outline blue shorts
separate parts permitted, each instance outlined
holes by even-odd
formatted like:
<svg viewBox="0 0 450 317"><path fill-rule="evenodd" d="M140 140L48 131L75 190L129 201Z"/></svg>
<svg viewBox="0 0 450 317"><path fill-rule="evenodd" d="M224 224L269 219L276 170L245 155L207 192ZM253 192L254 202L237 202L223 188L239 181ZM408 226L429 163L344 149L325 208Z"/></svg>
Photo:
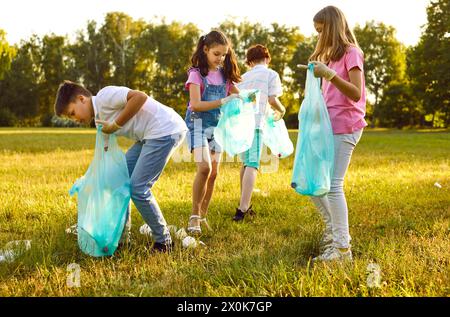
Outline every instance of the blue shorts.
<svg viewBox="0 0 450 317"><path fill-rule="evenodd" d="M222 147L218 144L214 138L214 130L217 125L220 118L220 109L214 109L209 111L201 112L194 112L188 109L186 113L185 121L189 130L187 137L188 145L191 152L196 148L201 147L209 147L210 151L218 153L224 152L223 151Z"/></svg>
<svg viewBox="0 0 450 317"><path fill-rule="evenodd" d="M240 157L243 163L244 167L252 167L256 169L260 169L260 163L262 150L263 146L262 137L262 133L260 129L255 129L255 132L251 148L244 152L240 154Z"/></svg>

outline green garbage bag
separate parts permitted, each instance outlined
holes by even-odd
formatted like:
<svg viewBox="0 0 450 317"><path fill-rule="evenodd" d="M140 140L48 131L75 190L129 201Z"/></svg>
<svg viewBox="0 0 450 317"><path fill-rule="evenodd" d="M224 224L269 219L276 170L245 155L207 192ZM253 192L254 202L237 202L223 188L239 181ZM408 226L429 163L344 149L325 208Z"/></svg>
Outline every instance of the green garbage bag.
<svg viewBox="0 0 450 317"><path fill-rule="evenodd" d="M253 142L255 126L255 108L259 99L260 90L254 89L249 90L241 90L239 94L241 98L236 98L223 105L220 109L221 115L217 127L214 128L214 138L218 144L222 147L225 152L232 156L244 152L250 148Z"/></svg>
<svg viewBox="0 0 450 317"><path fill-rule="evenodd" d="M334 166L334 140L332 128L327 108L320 87L320 79L314 77L313 70L313 64L309 64L307 73L305 95L299 114L299 130L291 185L299 194L313 196L322 196L327 194L330 189Z"/></svg>
<svg viewBox="0 0 450 317"><path fill-rule="evenodd" d="M265 125L263 125L262 134L263 143L271 150L272 154L281 158L287 157L293 153L294 147L292 142L289 137L289 134L283 119L274 122L274 111L271 109L266 119Z"/></svg>
<svg viewBox="0 0 450 317"><path fill-rule="evenodd" d="M81 250L85 253L95 257L108 256L113 254L117 247L125 225L127 210L130 201L131 193L130 180L125 156L119 146L115 135L110 135L107 146L104 139L105 135L101 131L101 124L97 128L96 142L94 158L84 176L77 180L70 190L70 196L78 194L77 200L78 206L78 243Z"/></svg>

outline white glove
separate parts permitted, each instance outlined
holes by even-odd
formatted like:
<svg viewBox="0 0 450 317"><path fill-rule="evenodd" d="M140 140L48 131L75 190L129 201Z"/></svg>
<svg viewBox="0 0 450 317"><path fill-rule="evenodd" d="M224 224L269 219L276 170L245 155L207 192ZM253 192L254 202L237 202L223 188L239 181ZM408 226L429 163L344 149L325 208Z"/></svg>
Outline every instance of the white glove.
<svg viewBox="0 0 450 317"><path fill-rule="evenodd" d="M314 64L314 76L317 77L322 77L326 79L327 81L331 81L336 75L336 71L330 68L326 65L323 63L315 61L311 62Z"/></svg>
<svg viewBox="0 0 450 317"><path fill-rule="evenodd" d="M232 94L226 97L221 99L221 105L223 105L228 102L232 100L233 99L240 98L239 94Z"/></svg>
<svg viewBox="0 0 450 317"><path fill-rule="evenodd" d="M102 130L103 133L107 134L111 134L122 128L122 127L118 125L115 121L115 120L112 122L110 122L99 120L94 121L98 124L102 124L103 125Z"/></svg>

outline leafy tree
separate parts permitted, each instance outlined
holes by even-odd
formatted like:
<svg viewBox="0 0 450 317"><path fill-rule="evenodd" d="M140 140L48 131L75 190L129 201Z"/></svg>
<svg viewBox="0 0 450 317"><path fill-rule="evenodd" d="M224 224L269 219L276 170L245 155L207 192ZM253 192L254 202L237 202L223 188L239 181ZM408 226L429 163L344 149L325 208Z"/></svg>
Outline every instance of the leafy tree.
<svg viewBox="0 0 450 317"><path fill-rule="evenodd" d="M10 70L5 75L3 81L0 81L0 107L8 110L20 119L31 117L39 114L39 106L40 86L43 76L41 64L41 60L40 39L34 35L27 41L22 41L17 49L17 53L12 61Z"/></svg>
<svg viewBox="0 0 450 317"><path fill-rule="evenodd" d="M141 20L137 21L133 21L131 17L123 13L117 12L107 13L104 23L100 29L105 41L107 56L111 56L111 65L112 77L115 84L130 87L135 87L135 83L139 80L135 70L145 56L138 55L137 45L141 33L145 27L145 22Z"/></svg>
<svg viewBox="0 0 450 317"><path fill-rule="evenodd" d="M87 26L86 33L79 31L75 43L69 47L69 53L71 64L68 71L68 79L75 81L79 81L95 95L101 88L113 83L112 76L112 58L110 52L107 51L105 34L99 30L95 21L88 21Z"/></svg>
<svg viewBox="0 0 450 317"><path fill-rule="evenodd" d="M149 26L141 39L142 47L147 53L151 51L151 56L147 57L148 64L147 73L151 81L148 85L148 89L155 98L165 104L174 108L181 114L185 111L188 96L184 89L184 84L187 78L187 71L190 65L190 59L194 48L200 35L199 29L193 24L188 24L184 25L175 21L167 25L163 20L162 24Z"/></svg>
<svg viewBox="0 0 450 317"><path fill-rule="evenodd" d="M371 21L366 23L364 27L356 26L354 30L355 35L364 53L365 63L364 61L366 85L369 92L374 96L372 124L372 128L376 124L379 115L377 110L381 98L385 89L389 86L391 82L402 82L405 76L406 62L406 55L404 46L395 38L395 29L391 26L387 26L382 23L377 23Z"/></svg>
<svg viewBox="0 0 450 317"><path fill-rule="evenodd" d="M378 109L380 126L401 128L405 126L416 126L420 124L423 110L420 104L414 96L414 95L410 84L403 81L404 82L391 82L389 86L385 88L382 98L379 105L379 111Z"/></svg>
<svg viewBox="0 0 450 317"><path fill-rule="evenodd" d="M49 35L45 35L42 40L41 53L40 53L43 78L40 84L40 98L39 102L40 108L40 113L42 118L42 122L49 124L54 112L54 107L55 95L59 85L67 77L68 69L67 65L68 53L67 38L62 36L58 36L54 34Z"/></svg>
<svg viewBox="0 0 450 317"><path fill-rule="evenodd" d="M10 46L8 43L6 39L6 33L2 30L0 28L0 80L2 80L4 76L5 72L9 70L13 58L15 54L15 50L14 47Z"/></svg>
<svg viewBox="0 0 450 317"><path fill-rule="evenodd" d="M442 114L445 126L450 124L450 36L450 4L448 0L431 1L427 9L428 22L417 46L413 48L408 56L408 74L411 79L415 94L419 97L423 104L425 112L432 115L431 125L433 125L437 115Z"/></svg>

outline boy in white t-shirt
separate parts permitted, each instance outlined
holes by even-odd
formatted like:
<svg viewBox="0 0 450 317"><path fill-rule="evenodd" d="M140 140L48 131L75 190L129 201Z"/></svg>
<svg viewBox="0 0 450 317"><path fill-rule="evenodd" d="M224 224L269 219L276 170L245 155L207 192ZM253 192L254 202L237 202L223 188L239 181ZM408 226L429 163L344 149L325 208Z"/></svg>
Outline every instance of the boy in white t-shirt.
<svg viewBox="0 0 450 317"><path fill-rule="evenodd" d="M285 108L277 98L282 95L282 90L281 81L278 73L268 67L271 57L267 48L258 44L249 48L246 55L246 63L252 68L242 76L242 82L238 84L238 89L259 89L261 93L259 101L259 106L255 111L255 134L251 148L240 155L243 163L240 174L241 182L241 197L239 206L233 219L235 221L242 221L246 214L253 216L255 213L250 204L258 169L260 168L261 152L263 147L261 131L266 120L266 116L270 110L269 105L275 112L275 121L280 120L286 112Z"/></svg>
<svg viewBox="0 0 450 317"><path fill-rule="evenodd" d="M119 136L123 136L137 141L126 153L127 164L131 182L131 197L136 207L152 230L152 234L155 240L152 250L164 252L171 251L173 244L166 222L156 200L152 194L151 189L160 176L171 155L182 142L187 131L186 125L183 119L172 109L147 96L145 93L125 87L109 86L102 89L94 97L87 89L80 85L66 80L60 86L57 93L55 105L55 113L59 116L65 116L80 123L89 124L95 117L95 123L103 125L102 132L106 134L114 133ZM127 226L123 234L127 237L130 224L130 209L129 207Z"/></svg>

